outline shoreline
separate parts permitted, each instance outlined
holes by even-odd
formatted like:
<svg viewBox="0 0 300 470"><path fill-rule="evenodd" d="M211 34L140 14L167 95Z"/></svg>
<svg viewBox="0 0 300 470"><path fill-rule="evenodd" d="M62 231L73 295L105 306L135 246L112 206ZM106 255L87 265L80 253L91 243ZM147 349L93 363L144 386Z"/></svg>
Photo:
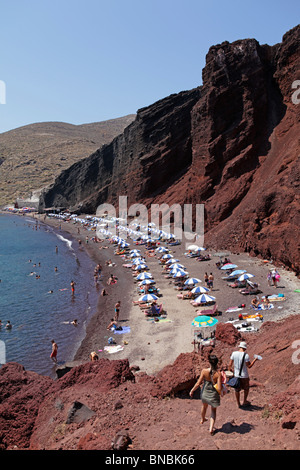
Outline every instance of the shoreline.
<svg viewBox="0 0 300 470"><path fill-rule="evenodd" d="M179 300L173 284L162 275L162 269L157 257L147 258L150 270L162 295L158 302L163 304L167 311L167 319L163 322L156 322L146 317L139 307L132 304L138 297L131 270L123 267L124 261L120 256L114 255L115 246L106 239L97 243L90 241L86 244L86 237L91 238L95 233L88 230L81 225L36 214L30 216L58 232L67 234L78 244L76 249L84 250L91 260L102 265L102 277L96 309L89 319L84 337L73 357L74 362L80 363L89 361L91 352L96 351L100 358L117 359L128 359L131 366L135 366L145 373L152 375L157 373L167 365L172 364L181 353L194 351L191 321L196 315L196 310L188 300ZM281 268L277 268L281 276L280 286L276 288L267 286L266 274L274 266L257 258L252 258L246 253L230 254L230 259L241 268L249 268L248 272L253 272L263 292L257 297L283 292L287 299L285 302L274 302L274 309L263 312L264 321L278 321L289 316L298 314L300 305L300 294L293 291L300 288L300 283L294 273ZM246 307L242 313L250 313L249 306L252 296L244 296L235 289L230 289L222 278L223 272L217 268L215 264L219 258L215 257L212 250L207 251L213 254L210 261L198 262L184 255L184 245L170 247L173 255L185 266L192 277L198 277L203 281L200 285L204 286L204 272L213 272L215 279L212 295L216 297L221 316L216 317L219 322L236 321L240 312L226 312L227 308L245 303ZM125 334L115 334L106 328L114 314L114 307L117 300L121 301L119 324L130 328L130 332ZM109 354L103 348L108 345L108 337L113 337L120 350L113 354ZM119 279L116 285L108 286L106 282L111 273ZM113 267L108 267L104 262L109 259L117 264ZM108 291L108 295L103 297L100 293L103 287ZM261 323L256 321L251 324L259 330ZM246 332L244 336L258 333L253 331ZM141 253L145 252L144 245L140 245Z"/></svg>

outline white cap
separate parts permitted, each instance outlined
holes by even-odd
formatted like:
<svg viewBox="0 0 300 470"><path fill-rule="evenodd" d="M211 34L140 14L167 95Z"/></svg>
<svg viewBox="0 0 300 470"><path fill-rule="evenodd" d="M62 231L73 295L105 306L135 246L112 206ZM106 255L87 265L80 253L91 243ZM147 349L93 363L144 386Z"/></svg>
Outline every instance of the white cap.
<svg viewBox="0 0 300 470"><path fill-rule="evenodd" d="M239 347L240 348L247 349L247 345L246 342L240 342Z"/></svg>

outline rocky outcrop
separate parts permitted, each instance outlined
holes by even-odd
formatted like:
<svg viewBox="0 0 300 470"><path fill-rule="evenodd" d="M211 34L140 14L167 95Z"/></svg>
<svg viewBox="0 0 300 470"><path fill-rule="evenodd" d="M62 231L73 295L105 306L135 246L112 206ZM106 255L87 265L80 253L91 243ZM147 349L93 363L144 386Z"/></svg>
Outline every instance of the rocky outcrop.
<svg viewBox="0 0 300 470"><path fill-rule="evenodd" d="M261 45L254 39L239 40L232 43L225 42L210 48L203 71L203 86L171 96L139 111L134 122L110 144L63 172L41 199L41 210L46 206L74 206L77 210L94 213L99 204L105 202L117 204L119 195L127 195L129 204L138 202L148 204L205 203L205 244L210 247L244 250L285 265L300 274L299 248L297 238L299 223L299 105L292 100L292 85L298 78L299 64L300 25L283 36L282 43L273 46Z"/></svg>
<svg viewBox="0 0 300 470"><path fill-rule="evenodd" d="M207 428L199 426L200 400L189 398L189 392L196 381L203 367L208 367L207 357L211 351L220 359L220 367L226 368L232 351L237 346L231 344L235 334L233 325L223 324L218 325L218 338L213 349L208 348L203 355L195 352L180 354L174 363L166 367L153 377L141 372L133 373L128 360L115 360L101 359L96 362L88 362L74 367L60 379L54 380L26 370L19 364L9 363L0 368L0 439L1 449L62 450L112 450L123 444L137 450L182 449L249 449L256 450L285 449L296 450L299 446L299 351L298 338L300 315L276 323L265 322L257 334L248 333L238 338L247 341L249 354L259 353L262 357L250 371L250 396L252 406L246 410L237 408L232 392L223 397L217 415L218 432L213 439L207 440Z"/></svg>
<svg viewBox="0 0 300 470"><path fill-rule="evenodd" d="M50 189L45 192L41 200L40 208L56 206L65 207L76 206L81 212L95 213L99 204L106 202L118 204L118 197L128 195L129 203L142 202L151 195L159 194L187 170L192 160L191 135L191 110L199 98L199 88L170 96L148 107L138 111L135 121L126 128L123 134L114 139L110 144L104 146L89 157L73 165L68 169L62 172Z"/></svg>

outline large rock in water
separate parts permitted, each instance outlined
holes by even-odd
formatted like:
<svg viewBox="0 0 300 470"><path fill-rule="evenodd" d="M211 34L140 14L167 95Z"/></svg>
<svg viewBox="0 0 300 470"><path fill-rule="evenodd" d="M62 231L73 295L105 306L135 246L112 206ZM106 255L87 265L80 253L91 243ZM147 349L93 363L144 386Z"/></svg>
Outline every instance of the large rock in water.
<svg viewBox="0 0 300 470"><path fill-rule="evenodd" d="M300 259L297 237L299 222L299 104L292 99L293 84L297 78L296 74L300 67L300 25L284 35L282 42L273 46L261 45L254 39L245 39L231 43L225 42L210 48L203 71L203 86L168 97L148 107L138 111L135 121L114 141L62 173L51 188L41 196L40 208L55 206L75 207L78 211L94 213L99 204L106 202L117 205L119 195L128 196L128 203L162 204L205 203L206 225L205 246L247 251L281 263L300 274Z"/></svg>

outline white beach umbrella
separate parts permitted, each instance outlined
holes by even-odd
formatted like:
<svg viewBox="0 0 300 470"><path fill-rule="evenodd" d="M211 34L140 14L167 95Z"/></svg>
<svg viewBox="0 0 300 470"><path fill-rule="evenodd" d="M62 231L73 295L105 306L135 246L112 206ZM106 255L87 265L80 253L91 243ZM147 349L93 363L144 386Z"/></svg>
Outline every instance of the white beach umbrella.
<svg viewBox="0 0 300 470"><path fill-rule="evenodd" d="M180 269L184 270L185 268L182 264L176 263L174 264L172 264L171 267L172 271L174 269Z"/></svg>
<svg viewBox="0 0 300 470"><path fill-rule="evenodd" d="M136 265L134 269L137 270L147 269L149 267L145 264L139 264L137 265Z"/></svg>
<svg viewBox="0 0 300 470"><path fill-rule="evenodd" d="M159 298L155 295L151 294L146 294L139 298L139 302L140 301L150 302L158 299Z"/></svg>
<svg viewBox="0 0 300 470"><path fill-rule="evenodd" d="M200 294L204 293L209 292L209 289L205 287L201 286L197 286L195 287L190 291L194 294Z"/></svg>
<svg viewBox="0 0 300 470"><path fill-rule="evenodd" d="M135 258L132 262L132 264L136 264L136 265L140 264L145 263L145 259L143 258L137 257L139 258Z"/></svg>
<svg viewBox="0 0 300 470"><path fill-rule="evenodd" d="M141 281L140 284L141 285L148 285L155 282L154 281L153 279L145 279Z"/></svg>
<svg viewBox="0 0 300 470"><path fill-rule="evenodd" d="M160 247L156 248L155 252L156 251L159 253L168 253L169 250L166 248L162 246L161 245Z"/></svg>
<svg viewBox="0 0 300 470"><path fill-rule="evenodd" d="M228 277L232 277L243 274L244 273L246 273L246 270L235 270L229 274Z"/></svg>
<svg viewBox="0 0 300 470"><path fill-rule="evenodd" d="M238 277L238 281L241 281L246 280L250 278L255 277L255 276L249 273L246 273L242 274L242 275Z"/></svg>
<svg viewBox="0 0 300 470"><path fill-rule="evenodd" d="M199 280L201 279L195 278L190 278L185 281L185 285L193 285L203 281Z"/></svg>
<svg viewBox="0 0 300 470"><path fill-rule="evenodd" d="M179 260L177 259L172 258L167 261L166 262L167 265L172 264L179 262Z"/></svg>
<svg viewBox="0 0 300 470"><path fill-rule="evenodd" d="M168 254L163 255L162 258L163 259L168 259L173 258L173 255L172 255L168 253Z"/></svg>
<svg viewBox="0 0 300 470"><path fill-rule="evenodd" d="M199 248L199 246L197 245L191 245L187 247L187 249L193 251L197 251Z"/></svg>
<svg viewBox="0 0 300 470"><path fill-rule="evenodd" d="M184 277L188 275L188 273L182 270L177 270L173 275L173 277Z"/></svg>
<svg viewBox="0 0 300 470"><path fill-rule="evenodd" d="M149 273L144 272L144 273L139 274L136 279L138 280L151 279L152 279L152 274L148 272Z"/></svg>
<svg viewBox="0 0 300 470"><path fill-rule="evenodd" d="M206 303L211 302L216 300L216 298L212 296L210 296L206 294L201 294L203 295L198 296L195 300L196 303Z"/></svg>

